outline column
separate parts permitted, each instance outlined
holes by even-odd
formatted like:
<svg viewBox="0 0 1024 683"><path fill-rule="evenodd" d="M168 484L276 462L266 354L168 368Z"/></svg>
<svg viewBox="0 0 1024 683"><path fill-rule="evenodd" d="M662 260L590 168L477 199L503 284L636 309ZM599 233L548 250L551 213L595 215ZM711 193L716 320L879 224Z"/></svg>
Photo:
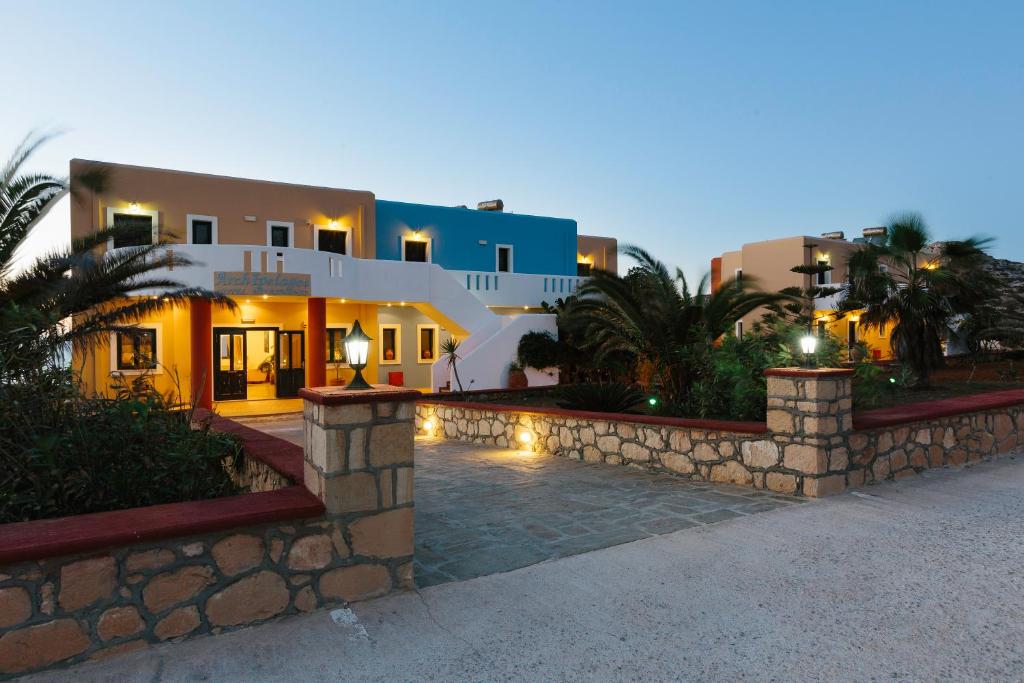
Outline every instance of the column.
<svg viewBox="0 0 1024 683"><path fill-rule="evenodd" d="M326 299L322 297L312 297L307 299L307 312L306 387L322 387L327 385L326 348Z"/></svg>
<svg viewBox="0 0 1024 683"><path fill-rule="evenodd" d="M781 453L781 468L766 474L765 487L784 492L801 492L805 495L816 497L838 493L845 489L849 460L848 437L853 428L852 409L852 370L831 368L814 369L779 368L767 370L767 425L772 439L778 446Z"/></svg>
<svg viewBox="0 0 1024 683"><path fill-rule="evenodd" d="M189 307L190 321L190 398L196 407L207 409L212 408L212 358L213 354L212 343L211 301L205 299L191 298Z"/></svg>
<svg viewBox="0 0 1024 683"><path fill-rule="evenodd" d="M318 389L302 389L299 394L304 400L304 485L324 503L326 517L349 527L353 556L370 558L388 571L377 574L382 583L387 575L392 586L411 588L413 584L413 536L414 412L418 391L392 387L366 390L353 390L331 387Z"/></svg>

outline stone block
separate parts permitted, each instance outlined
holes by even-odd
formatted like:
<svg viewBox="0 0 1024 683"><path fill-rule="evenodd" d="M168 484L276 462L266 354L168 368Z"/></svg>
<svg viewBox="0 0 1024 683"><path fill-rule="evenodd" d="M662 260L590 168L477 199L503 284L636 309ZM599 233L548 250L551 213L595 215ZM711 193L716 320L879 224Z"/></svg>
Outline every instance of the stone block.
<svg viewBox="0 0 1024 683"><path fill-rule="evenodd" d="M0 636L0 674L14 674L36 669L59 662L84 652L90 645L90 640L79 625L74 619L60 619L8 632Z"/></svg>
<svg viewBox="0 0 1024 683"><path fill-rule="evenodd" d="M197 606L189 605L172 611L157 623L154 629L155 635L161 640L166 640L183 636L195 630L201 624Z"/></svg>
<svg viewBox="0 0 1024 683"><path fill-rule="evenodd" d="M799 394L796 382L792 379L783 377L769 376L767 380L767 393L769 397L793 398L792 399L798 398Z"/></svg>
<svg viewBox="0 0 1024 683"><path fill-rule="evenodd" d="M106 641L133 635L142 630L145 625L135 607L131 606L110 608L101 614L97 622L97 633L102 640Z"/></svg>
<svg viewBox="0 0 1024 683"><path fill-rule="evenodd" d="M613 435L608 435L604 436L597 437L597 448L606 453L618 453L620 449L620 441L618 437Z"/></svg>
<svg viewBox="0 0 1024 683"><path fill-rule="evenodd" d="M137 639L128 642L122 643L101 649L91 654L89 658L90 661L99 661L148 648L149 644L146 640L141 639Z"/></svg>
<svg viewBox="0 0 1024 683"><path fill-rule="evenodd" d="M213 545L211 553L218 567L225 575L230 576L236 575L259 565L263 560L265 548L263 540L259 537L247 534L236 534L222 539Z"/></svg>
<svg viewBox="0 0 1024 683"><path fill-rule="evenodd" d="M741 464L735 460L731 460L721 464L712 466L710 473L710 478L711 482L730 483L745 486L751 485L753 479L751 473Z"/></svg>
<svg viewBox="0 0 1024 683"><path fill-rule="evenodd" d="M849 465L849 457L847 449L842 447L832 449L829 455L829 471L845 471Z"/></svg>
<svg viewBox="0 0 1024 683"><path fill-rule="evenodd" d="M323 406L321 424L328 426L343 426L367 423L373 419L372 409L372 405L367 403L333 406Z"/></svg>
<svg viewBox="0 0 1024 683"><path fill-rule="evenodd" d="M323 534L317 534L302 537L295 540L288 554L287 565L291 570L303 571L323 568L329 565L332 560L332 551L333 545L330 536Z"/></svg>
<svg viewBox="0 0 1024 683"><path fill-rule="evenodd" d="M817 474L824 473L827 469L826 451L818 447L802 444L790 444L785 446L783 453L783 462L785 467L807 474Z"/></svg>
<svg viewBox="0 0 1024 683"><path fill-rule="evenodd" d="M371 465L378 467L400 464L412 465L414 456L414 430L411 421L398 423L374 425L371 429L369 443L369 460Z"/></svg>
<svg viewBox="0 0 1024 683"><path fill-rule="evenodd" d="M806 496L815 497L822 497L841 493L846 487L846 479L845 475L841 474L815 478L811 477L805 477L803 481L803 492Z"/></svg>
<svg viewBox="0 0 1024 683"><path fill-rule="evenodd" d="M127 556L124 561L125 570L130 573L133 573L149 569L158 569L172 563L175 559L175 555L171 550L162 548L148 550L132 553Z"/></svg>
<svg viewBox="0 0 1024 683"><path fill-rule="evenodd" d="M377 485L375 476L368 472L358 472L324 479L322 483L323 492L321 497L328 513L334 514L374 510L378 509Z"/></svg>
<svg viewBox="0 0 1024 683"><path fill-rule="evenodd" d="M168 608L192 598L205 588L214 583L214 573L211 567L203 565L185 566L177 570L157 575L143 588L143 601L147 609L154 613L159 613Z"/></svg>
<svg viewBox="0 0 1024 683"><path fill-rule="evenodd" d="M282 613L289 606L290 594L284 579L279 575L270 571L261 571L237 581L210 597L206 602L204 611L211 625L218 626L229 626L246 624L267 619Z"/></svg>
<svg viewBox="0 0 1024 683"><path fill-rule="evenodd" d="M759 440L757 441L744 441L741 446L741 454L743 462L747 467L764 468L766 469L778 465L780 454L779 446L770 440Z"/></svg>
<svg viewBox="0 0 1024 683"><path fill-rule="evenodd" d="M26 620L31 616L32 608L31 598L26 590L21 587L0 588L0 628L12 627Z"/></svg>
<svg viewBox="0 0 1024 683"><path fill-rule="evenodd" d="M309 424L309 441L308 448L304 453L304 458L313 464L320 470L326 473L342 471L345 465L344 456L345 450L345 432L340 430L328 429L316 424Z"/></svg>
<svg viewBox="0 0 1024 683"><path fill-rule="evenodd" d="M769 431L781 434L793 434L795 430L795 424L793 416L789 413L781 410L768 410L767 415L767 426Z"/></svg>
<svg viewBox="0 0 1024 683"><path fill-rule="evenodd" d="M645 462L650 461L650 450L636 443L628 442L622 444L621 455L625 458L632 461Z"/></svg>
<svg viewBox="0 0 1024 683"><path fill-rule="evenodd" d="M619 422L621 423L616 423L615 428L616 433L623 439L632 439L636 437L636 429L632 424Z"/></svg>
<svg viewBox="0 0 1024 683"><path fill-rule="evenodd" d="M671 452L666 452L661 454L660 458L663 466L672 471L681 474L692 474L696 470L694 463L688 456L681 453Z"/></svg>
<svg viewBox="0 0 1024 683"><path fill-rule="evenodd" d="M380 596L389 592L391 588L391 581L389 573L385 566L363 564L340 568L326 572L319 580L319 591L322 597L328 600L343 600L347 602L352 602Z"/></svg>
<svg viewBox="0 0 1024 683"><path fill-rule="evenodd" d="M697 444L693 450L693 459L700 462L709 462L721 459L721 456L715 447L708 443L703 442Z"/></svg>
<svg viewBox="0 0 1024 683"><path fill-rule="evenodd" d="M794 475L776 472L767 472L765 479L765 488L777 492L787 494L791 494L795 492L797 488L797 479Z"/></svg>
<svg viewBox="0 0 1024 683"><path fill-rule="evenodd" d="M297 593L295 599L295 606L298 611L303 612L311 612L317 608L318 602L314 591L311 586L306 586Z"/></svg>
<svg viewBox="0 0 1024 683"><path fill-rule="evenodd" d="M60 589L58 602L65 611L74 611L109 597L113 594L117 586L117 566L114 558L109 556L86 559L63 566L60 572Z"/></svg>
<svg viewBox="0 0 1024 683"><path fill-rule="evenodd" d="M670 429L668 439L670 448L674 451L681 453L686 453L691 450L692 444L688 432L681 429Z"/></svg>
<svg viewBox="0 0 1024 683"><path fill-rule="evenodd" d="M396 493L395 504L402 505L412 503L414 499L414 469L410 467L400 467L395 470L396 486Z"/></svg>
<svg viewBox="0 0 1024 683"><path fill-rule="evenodd" d="M383 469L378 472L378 484L380 496L380 504L381 508L389 508L394 507L393 480L393 471L390 469Z"/></svg>
<svg viewBox="0 0 1024 683"><path fill-rule="evenodd" d="M349 528L352 541L352 549L355 555L384 558L409 556L413 554L413 508L400 508L371 516L361 518L353 522Z"/></svg>
<svg viewBox="0 0 1024 683"><path fill-rule="evenodd" d="M864 485L865 475L865 471L862 469L855 469L857 470L852 470L847 473L847 483L848 487L856 487Z"/></svg>

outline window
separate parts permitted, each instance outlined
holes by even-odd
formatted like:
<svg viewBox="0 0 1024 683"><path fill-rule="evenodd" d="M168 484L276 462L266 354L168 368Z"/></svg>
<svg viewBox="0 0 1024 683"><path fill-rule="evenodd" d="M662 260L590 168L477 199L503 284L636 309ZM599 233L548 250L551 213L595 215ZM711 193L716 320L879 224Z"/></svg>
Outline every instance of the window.
<svg viewBox="0 0 1024 683"><path fill-rule="evenodd" d="M423 239L417 240L403 238L402 248L403 250L403 260L413 262L430 262L430 242Z"/></svg>
<svg viewBox="0 0 1024 683"><path fill-rule="evenodd" d="M817 279L816 284L820 286L823 285L827 285L831 284L831 270L817 273ZM818 260L816 264L820 267L826 267L830 265L828 260Z"/></svg>
<svg viewBox="0 0 1024 683"><path fill-rule="evenodd" d="M287 248L292 247L294 242L293 237L294 227L293 223L273 221L267 221L268 239L268 245L274 247Z"/></svg>
<svg viewBox="0 0 1024 683"><path fill-rule="evenodd" d="M417 362L421 364L429 364L434 362L438 356L438 347L439 327L435 324L417 324Z"/></svg>
<svg viewBox="0 0 1024 683"><path fill-rule="evenodd" d="M395 324L383 324L379 326L380 351L380 363L383 365L397 365L401 363L401 330L399 325Z"/></svg>
<svg viewBox="0 0 1024 683"><path fill-rule="evenodd" d="M496 272L513 272L513 247L510 245L502 245L496 245Z"/></svg>
<svg viewBox="0 0 1024 683"><path fill-rule="evenodd" d="M742 289L743 285L743 269L735 269L734 274L734 279L735 285L737 289Z"/></svg>
<svg viewBox="0 0 1024 683"><path fill-rule="evenodd" d="M589 277L591 273L591 269L592 267L590 263L582 262L577 262L577 277Z"/></svg>
<svg viewBox="0 0 1024 683"><path fill-rule="evenodd" d="M106 227L123 229L127 233L107 241L107 249L113 249L134 246L142 246L156 243L158 239L158 229L157 224L158 212L134 208L130 209L107 207L106 212Z"/></svg>
<svg viewBox="0 0 1024 683"><path fill-rule="evenodd" d="M848 345L851 347L855 346L857 342L857 321L851 319L848 323Z"/></svg>
<svg viewBox="0 0 1024 683"><path fill-rule="evenodd" d="M187 242L193 244L217 244L217 217L213 216L197 215L190 214L186 216L187 232Z"/></svg>
<svg viewBox="0 0 1024 683"><path fill-rule="evenodd" d="M327 328L326 345L326 359L327 363L340 364L347 364L347 358L345 354L344 339L348 332L347 327Z"/></svg>
<svg viewBox="0 0 1024 683"><path fill-rule="evenodd" d="M826 321L822 320L817 322L817 335L820 339L826 337L827 333L827 325Z"/></svg>
<svg viewBox="0 0 1024 683"><path fill-rule="evenodd" d="M346 255L348 251L348 236L349 232L346 230L330 230L317 227L317 250L339 254Z"/></svg>
<svg viewBox="0 0 1024 683"><path fill-rule="evenodd" d="M743 326L743 320L738 320L735 324L735 330L734 328L735 335L738 339L742 338L744 333Z"/></svg>
<svg viewBox="0 0 1024 683"><path fill-rule="evenodd" d="M140 371L153 369L157 368L157 330L149 328L140 328L133 330L116 333L115 366L117 370Z"/></svg>

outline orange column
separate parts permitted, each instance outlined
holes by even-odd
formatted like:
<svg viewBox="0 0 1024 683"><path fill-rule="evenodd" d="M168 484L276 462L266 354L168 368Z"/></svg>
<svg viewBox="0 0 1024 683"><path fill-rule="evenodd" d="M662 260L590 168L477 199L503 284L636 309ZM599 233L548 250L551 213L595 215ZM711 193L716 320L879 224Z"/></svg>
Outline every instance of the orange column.
<svg viewBox="0 0 1024 683"><path fill-rule="evenodd" d="M716 257L711 259L711 292L713 293L717 292L721 285L722 275L722 257Z"/></svg>
<svg viewBox="0 0 1024 683"><path fill-rule="evenodd" d="M322 387L327 385L326 348L326 299L321 297L307 298L307 326L306 375L308 387Z"/></svg>
<svg viewBox="0 0 1024 683"><path fill-rule="evenodd" d="M211 304L208 300L193 298L190 302L190 335L191 397L196 407L212 409L212 341Z"/></svg>

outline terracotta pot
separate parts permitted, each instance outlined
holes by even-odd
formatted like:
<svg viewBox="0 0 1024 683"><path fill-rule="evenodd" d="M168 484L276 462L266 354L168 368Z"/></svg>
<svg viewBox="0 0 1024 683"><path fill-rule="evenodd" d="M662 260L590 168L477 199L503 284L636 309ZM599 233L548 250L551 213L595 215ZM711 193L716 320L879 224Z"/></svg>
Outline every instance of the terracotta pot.
<svg viewBox="0 0 1024 683"><path fill-rule="evenodd" d="M509 372L508 383L508 388L513 389L523 389L529 387L528 379L524 371L520 370L512 370Z"/></svg>

